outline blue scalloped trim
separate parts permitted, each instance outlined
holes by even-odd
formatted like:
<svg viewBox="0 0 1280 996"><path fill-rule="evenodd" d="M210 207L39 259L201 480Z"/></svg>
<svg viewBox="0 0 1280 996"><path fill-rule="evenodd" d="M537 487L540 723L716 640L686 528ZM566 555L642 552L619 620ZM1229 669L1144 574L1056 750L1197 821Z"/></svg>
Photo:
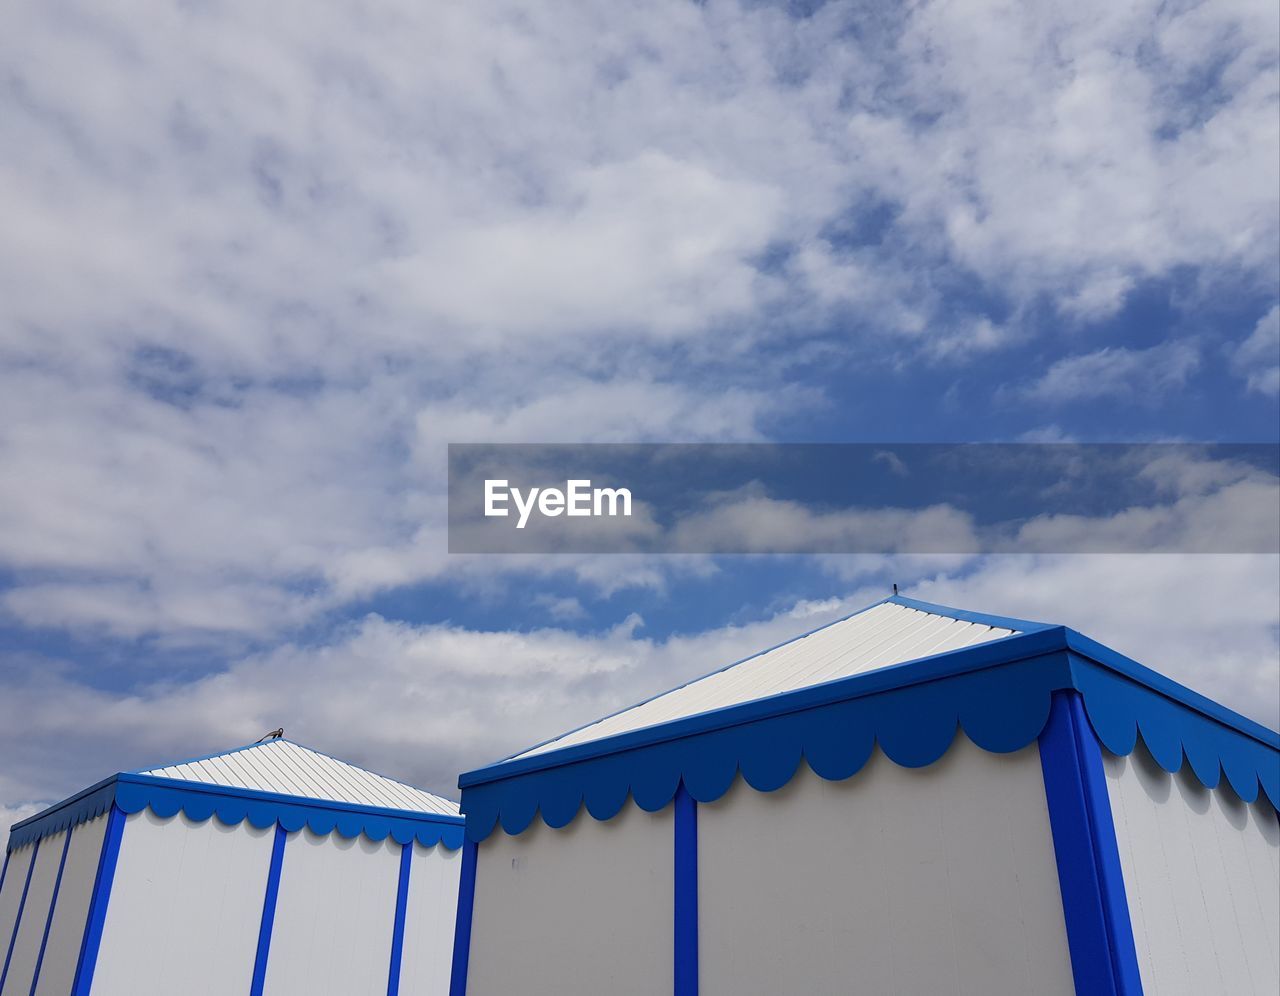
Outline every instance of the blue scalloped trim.
<svg viewBox="0 0 1280 996"><path fill-rule="evenodd" d="M931 765L947 751L959 730L984 750L1008 754L1034 742L1046 725L1054 691L1077 688L1101 743L1115 754L1130 754L1139 735L1165 770L1177 771L1185 755L1198 779L1208 787L1218 786L1221 771L1242 800L1253 803L1261 794L1280 810L1280 737L1191 692L1059 626L1006 639L590 743L507 762L462 776L463 808L470 840L481 842L499 825L509 836L523 832L538 814L552 828L566 826L584 808L595 820L610 820L631 797L640 808L654 813L670 803L682 782L695 800L705 803L721 798L739 775L758 791L774 791L789 782L802 761L824 780L843 780L859 772L877 745L894 763L911 768ZM1108 658L1106 666L1068 649L1079 645ZM1131 667L1139 677L1135 680L1114 671Z"/></svg>
<svg viewBox="0 0 1280 996"><path fill-rule="evenodd" d="M1175 774L1187 762L1196 778L1209 790L1217 787L1224 776L1235 793L1246 803L1257 801L1260 791L1276 810L1280 810L1280 751L1212 719L1176 701L1157 694L1130 679L1073 656L1074 673L1090 724L1104 747L1114 755L1130 755L1139 737L1160 768Z"/></svg>
<svg viewBox="0 0 1280 996"><path fill-rule="evenodd" d="M336 833L347 839L363 835L376 842L390 838L403 845L415 840L426 848L439 844L453 851L461 846L464 838L463 818L300 799L295 797L126 773L122 773L49 811L14 826L9 847L17 847L100 815L114 803L129 815L148 808L163 819L181 812L194 822L204 822L216 816L224 825L235 826L245 821L262 830L277 824L289 833L307 827L320 836Z"/></svg>

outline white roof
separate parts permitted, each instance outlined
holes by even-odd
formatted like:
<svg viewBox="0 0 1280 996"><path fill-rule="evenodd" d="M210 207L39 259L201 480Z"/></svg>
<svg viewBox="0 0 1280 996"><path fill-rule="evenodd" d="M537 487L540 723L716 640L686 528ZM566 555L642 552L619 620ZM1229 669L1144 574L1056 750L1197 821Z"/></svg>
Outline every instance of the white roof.
<svg viewBox="0 0 1280 996"><path fill-rule="evenodd" d="M519 755L525 757L644 728L728 706L735 705L1014 635L1017 630L968 621L887 601L678 688Z"/></svg>
<svg viewBox="0 0 1280 996"><path fill-rule="evenodd" d="M279 739L209 757L139 772L145 775L268 792L311 799L445 815L459 815L458 805L449 800L336 759L283 739Z"/></svg>

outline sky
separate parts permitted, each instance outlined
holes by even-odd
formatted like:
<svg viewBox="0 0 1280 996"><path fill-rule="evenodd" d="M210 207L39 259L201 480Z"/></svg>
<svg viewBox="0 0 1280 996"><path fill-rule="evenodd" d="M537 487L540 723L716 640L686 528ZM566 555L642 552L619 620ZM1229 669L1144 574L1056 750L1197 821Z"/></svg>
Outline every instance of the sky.
<svg viewBox="0 0 1280 996"><path fill-rule="evenodd" d="M907 556L448 556L445 533L445 455L448 442L1280 441L1280 8L1271 0L1018 2L528 4L168 2L140 5L18 0L0 34L0 825L8 824L109 774L242 745L281 725L290 738L455 798L457 775L884 597L894 581L916 598L1070 625L1274 727L1280 720L1280 558L1246 554ZM1180 474L1170 500L1198 506L1226 486L1211 475Z"/></svg>

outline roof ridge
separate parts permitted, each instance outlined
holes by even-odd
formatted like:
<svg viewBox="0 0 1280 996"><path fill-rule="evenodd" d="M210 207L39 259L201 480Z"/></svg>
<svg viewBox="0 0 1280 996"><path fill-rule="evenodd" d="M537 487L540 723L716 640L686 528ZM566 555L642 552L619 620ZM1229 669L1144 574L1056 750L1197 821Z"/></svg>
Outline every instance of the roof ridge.
<svg viewBox="0 0 1280 996"><path fill-rule="evenodd" d="M898 594L893 595L883 601L900 605L937 615L945 616L962 621L978 623L998 628L1010 629L1016 632L1034 632L1052 628L1060 624L1027 620L1019 618L955 608Z"/></svg>

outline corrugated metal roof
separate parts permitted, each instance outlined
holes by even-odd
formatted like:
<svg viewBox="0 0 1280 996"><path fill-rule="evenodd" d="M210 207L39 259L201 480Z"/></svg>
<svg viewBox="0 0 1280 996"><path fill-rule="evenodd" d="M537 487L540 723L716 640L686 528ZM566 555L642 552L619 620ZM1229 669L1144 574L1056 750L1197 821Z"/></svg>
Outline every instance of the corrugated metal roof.
<svg viewBox="0 0 1280 996"><path fill-rule="evenodd" d="M304 798L443 815L459 815L458 805L452 801L328 756L286 740L279 739L213 756L144 771L139 774L254 790Z"/></svg>
<svg viewBox="0 0 1280 996"><path fill-rule="evenodd" d="M694 681L517 756L526 757L668 722L715 709L735 705L1014 635L1018 630L956 618L888 601Z"/></svg>

